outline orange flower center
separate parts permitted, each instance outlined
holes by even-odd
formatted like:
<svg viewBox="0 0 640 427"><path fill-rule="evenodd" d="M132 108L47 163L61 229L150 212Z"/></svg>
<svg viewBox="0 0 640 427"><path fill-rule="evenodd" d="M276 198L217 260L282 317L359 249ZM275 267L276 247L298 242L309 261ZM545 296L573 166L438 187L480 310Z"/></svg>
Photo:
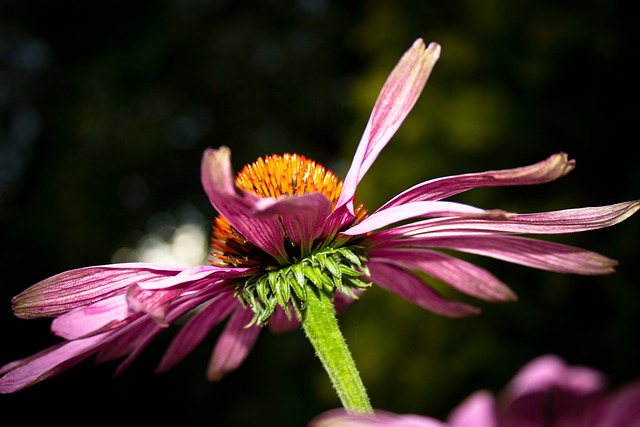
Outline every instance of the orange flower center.
<svg viewBox="0 0 640 427"><path fill-rule="evenodd" d="M236 185L239 189L254 193L260 197L274 197L293 196L308 193L322 193L335 206L341 192L343 183L332 171L326 169L321 165L301 155L284 153L284 155L273 155L260 158L255 162L244 167L238 174L235 181ZM246 267L258 265L269 265L274 262L265 254L260 255L258 249L233 228L225 218L218 216L213 227L213 236L211 240L211 264L221 266L241 266ZM356 223L365 218L367 213L362 204L356 208Z"/></svg>

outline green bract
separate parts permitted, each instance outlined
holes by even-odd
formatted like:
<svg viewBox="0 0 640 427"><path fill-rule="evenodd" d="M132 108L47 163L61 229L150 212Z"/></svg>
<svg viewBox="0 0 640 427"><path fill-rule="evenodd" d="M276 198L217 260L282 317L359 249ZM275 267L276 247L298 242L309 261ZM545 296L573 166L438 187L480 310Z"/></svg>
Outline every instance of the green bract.
<svg viewBox="0 0 640 427"><path fill-rule="evenodd" d="M306 307L307 297L307 286L311 285L330 294L337 290L355 299L357 295L352 291L355 289L362 290L370 286L370 282L366 282L360 277L369 274L366 264L367 258L362 247L355 245L337 248L327 247L293 264L283 267L275 267L270 271L260 276L252 277L247 281L236 286L236 295L244 305L248 305L255 314L248 327L255 324L265 325L278 304L290 319L292 306L297 310L302 310Z"/></svg>

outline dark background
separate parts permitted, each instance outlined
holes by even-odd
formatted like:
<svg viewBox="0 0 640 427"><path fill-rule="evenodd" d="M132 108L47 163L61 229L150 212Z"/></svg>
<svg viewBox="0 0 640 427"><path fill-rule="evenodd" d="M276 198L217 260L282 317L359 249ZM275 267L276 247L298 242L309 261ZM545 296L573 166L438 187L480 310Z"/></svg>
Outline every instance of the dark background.
<svg viewBox="0 0 640 427"><path fill-rule="evenodd" d="M417 37L442 44L442 55L417 106L363 181L357 196L371 210L413 184L433 177L531 164L561 150L578 160L576 171L556 182L537 187L476 190L455 199L482 207L527 212L608 204L638 198L637 121L637 20L628 2L596 0L582 2L485 0L448 2L414 1L332 2L325 0L242 2L202 0L51 2L1 0L0 5L0 230L3 247L0 298L0 364L24 357L58 341L49 333L49 319L22 321L11 315L10 298L39 280L68 269L111 262L119 248L134 246L161 221L172 231L185 209L201 214L206 229L215 216L200 186L199 161L205 147L230 146L235 170L267 153L296 152L318 160L343 178L379 89L391 68ZM616 274L598 277L561 275L483 259L475 260L512 286L521 300L507 304L478 303L484 314L471 319L454 320L438 317L374 287L339 319L375 407L401 413L418 413L442 418L465 397L481 387L498 392L522 364L543 353L557 353L573 364L585 364L606 372L614 388L640 375L638 335L640 221L635 217L613 228L552 239L595 250L621 261ZM316 414L339 405L302 331L279 335L264 333L242 368L216 384L206 382L205 371L215 333L173 371L158 375L152 372L175 329L160 336L120 377L112 378L116 364L97 366L90 359L43 383L11 395L0 396L0 409L24 420L81 425L96 421L233 426L263 425L302 426Z"/></svg>

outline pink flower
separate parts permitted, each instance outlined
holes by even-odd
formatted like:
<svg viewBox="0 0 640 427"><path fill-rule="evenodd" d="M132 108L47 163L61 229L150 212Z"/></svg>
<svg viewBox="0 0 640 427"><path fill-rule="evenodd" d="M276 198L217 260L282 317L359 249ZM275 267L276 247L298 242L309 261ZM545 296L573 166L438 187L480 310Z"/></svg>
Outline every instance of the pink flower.
<svg viewBox="0 0 640 427"><path fill-rule="evenodd" d="M415 415L399 415L381 411L372 416L348 414L342 409L329 411L311 420L310 427L379 427L401 426L424 427L618 427L640 427L640 380L635 380L616 390L607 391L605 374L590 368L581 366L569 366L556 355L545 355L530 362L521 369L497 399L488 391L482 390L474 393L453 410L446 423L432 418Z"/></svg>
<svg viewBox="0 0 640 427"><path fill-rule="evenodd" d="M419 272L443 281L465 293L489 301L515 300L515 294L491 273L439 250L450 249L483 255L550 271L583 274L604 274L612 272L616 261L590 251L520 236L524 234L552 234L585 231L611 226L631 216L640 206L638 201L544 213L520 214L485 209L441 200L472 188L547 183L573 170L574 162L561 152L533 165L512 169L451 176L423 182L399 194L371 215L354 201L357 185L413 107L423 89L440 52L440 46L417 40L398 62L381 91L343 184L321 165L295 154L269 156L245 167L233 180L229 148L207 149L201 161L202 185L218 215L214 226L211 250L211 265L196 268L138 263L92 266L64 272L37 283L13 299L13 311L19 318L54 317L52 331L65 340L58 345L0 368L0 392L9 393L40 382L95 354L99 361L123 358L117 372L127 367L158 333L187 315L191 316L171 343L158 368L164 371L179 362L217 325L228 320L212 354L207 374L212 381L237 368L249 354L264 324L279 332L300 325L290 312L303 313L308 289L320 288L335 294L335 305L339 311L373 283L435 313L456 317L478 313L475 307L445 299L419 277Z"/></svg>

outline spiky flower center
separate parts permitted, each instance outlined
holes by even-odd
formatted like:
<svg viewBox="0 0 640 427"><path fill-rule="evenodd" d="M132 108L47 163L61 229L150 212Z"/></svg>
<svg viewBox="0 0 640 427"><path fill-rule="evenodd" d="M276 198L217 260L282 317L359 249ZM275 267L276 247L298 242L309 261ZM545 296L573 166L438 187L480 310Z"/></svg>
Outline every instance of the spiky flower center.
<svg viewBox="0 0 640 427"><path fill-rule="evenodd" d="M292 303L298 309L305 308L307 284L312 284L314 288L330 291L337 289L353 297L352 288L361 289L369 285L358 277L366 273L366 257L361 247L354 245L333 248L325 242L318 242L311 255L303 258L295 256L295 244L290 241L284 243L292 250L294 262L290 265L283 266L269 255L260 250L239 233L224 217L219 216L215 219L210 255L211 263L218 266L261 267L264 273L252 277L237 287L236 292L241 301L249 305L255 313L252 323L265 324L277 305L281 306L289 316ZM314 161L297 154L270 155L244 167L237 175L235 183L239 189L253 193L261 197L297 196L307 193L321 193L335 206L341 192L343 183L333 173ZM356 208L354 223L361 221L368 214L362 204Z"/></svg>

